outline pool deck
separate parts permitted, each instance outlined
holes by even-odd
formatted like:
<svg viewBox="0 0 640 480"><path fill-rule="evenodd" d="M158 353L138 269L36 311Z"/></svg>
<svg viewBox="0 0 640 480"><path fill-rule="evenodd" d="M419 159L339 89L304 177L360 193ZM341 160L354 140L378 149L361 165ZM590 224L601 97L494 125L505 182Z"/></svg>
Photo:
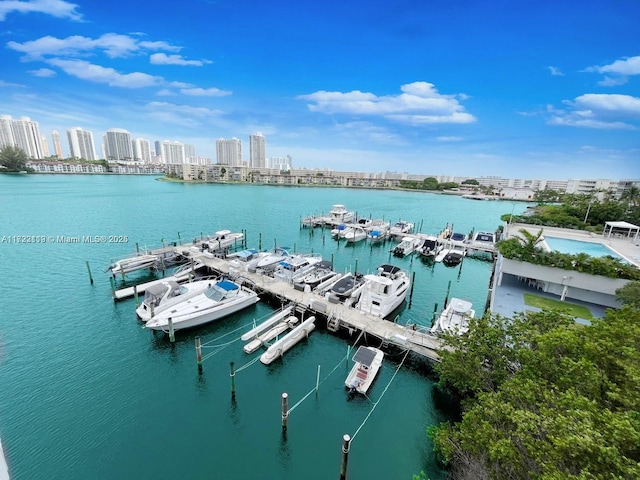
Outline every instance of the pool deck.
<svg viewBox="0 0 640 480"><path fill-rule="evenodd" d="M516 223L505 227L505 232L509 235L515 235L521 229L525 229L535 236L542 227L544 236L554 237L593 243L604 245L612 249L632 265L640 268L640 237L634 241L634 237L609 237L594 233L581 230L575 230L544 226L540 226Z"/></svg>

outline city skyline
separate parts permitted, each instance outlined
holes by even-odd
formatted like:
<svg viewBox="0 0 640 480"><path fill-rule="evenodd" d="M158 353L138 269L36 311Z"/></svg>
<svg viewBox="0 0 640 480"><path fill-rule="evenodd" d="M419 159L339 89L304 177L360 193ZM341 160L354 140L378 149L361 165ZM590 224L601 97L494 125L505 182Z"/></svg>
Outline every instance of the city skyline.
<svg viewBox="0 0 640 480"><path fill-rule="evenodd" d="M194 145L197 155L215 160L217 138L246 138L261 131L267 139L266 158L292 156L299 167L372 172L382 171L524 178L636 178L640 171L640 33L636 27L640 3L624 0L611 5L593 0L527 3L466 1L458 4L427 2L370 3L330 1L301 8L297 2L236 2L193 0L163 13L155 2L139 1L102 5L84 1L38 0L17 2L0 1L0 21L3 25L0 82L0 113L36 120L44 136L78 127L93 132L97 139L107 130L126 129L133 138L158 139Z"/></svg>

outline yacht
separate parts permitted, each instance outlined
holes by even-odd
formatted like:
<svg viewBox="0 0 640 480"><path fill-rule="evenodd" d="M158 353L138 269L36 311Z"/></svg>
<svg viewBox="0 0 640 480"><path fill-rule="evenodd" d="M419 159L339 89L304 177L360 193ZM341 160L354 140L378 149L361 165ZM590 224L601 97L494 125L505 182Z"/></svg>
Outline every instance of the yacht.
<svg viewBox="0 0 640 480"><path fill-rule="evenodd" d="M424 241L417 237L406 236L408 237L403 237L401 241L392 249L393 255L401 257L406 256L411 254L422 245L423 242Z"/></svg>
<svg viewBox="0 0 640 480"><path fill-rule="evenodd" d="M287 249L278 247L264 255L258 257L247 264L247 271L253 273L270 273L275 269L278 263L290 256L290 255Z"/></svg>
<svg viewBox="0 0 640 480"><path fill-rule="evenodd" d="M431 257L435 258L438 254L444 247L443 244L439 243L437 238L433 236L428 236L424 241L421 247L417 250L420 255L427 257Z"/></svg>
<svg viewBox="0 0 640 480"><path fill-rule="evenodd" d="M213 280L200 280L187 283L181 284L174 280L169 280L158 283L151 286L145 290L144 298L140 306L136 309L136 313L141 320L146 322L154 316L175 305L178 303L203 292L212 285Z"/></svg>
<svg viewBox="0 0 640 480"><path fill-rule="evenodd" d="M236 275L243 271L248 271L248 267L253 264L257 263L257 260L269 254L268 252L261 252L255 249L245 249L227 256L226 258L230 260L229 265L229 275Z"/></svg>
<svg viewBox="0 0 640 480"><path fill-rule="evenodd" d="M363 240L367 238L367 234L366 230L362 227L357 225L350 228L351 229L345 233L344 237L347 243L355 243Z"/></svg>
<svg viewBox="0 0 640 480"><path fill-rule="evenodd" d="M291 283L298 278L310 272L316 264L322 260L322 255L291 255L277 264L273 272L273 278L284 282Z"/></svg>
<svg viewBox="0 0 640 480"><path fill-rule="evenodd" d="M475 316L475 312L472 308L472 303L458 298L451 298L449 303L439 316L430 331L432 334L436 334L445 332L450 333L461 334L467 332L469 328L469 320Z"/></svg>
<svg viewBox="0 0 640 480"><path fill-rule="evenodd" d="M345 386L352 392L356 392L365 395L376 377L379 371L383 361L384 354L379 348L360 346L352 358L354 364L345 381Z"/></svg>
<svg viewBox="0 0 640 480"><path fill-rule="evenodd" d="M323 260L314 264L313 269L312 269L301 276L296 277L294 281L300 284L307 285L312 289L330 278L335 276L336 274L330 261Z"/></svg>
<svg viewBox="0 0 640 480"><path fill-rule="evenodd" d="M407 273L398 267L392 265L384 264L378 268L378 273L375 275L371 274L365 275L365 284L356 307L360 310L365 313L384 318L393 312L405 299L411 283Z"/></svg>
<svg viewBox="0 0 640 480"><path fill-rule="evenodd" d="M390 235L393 237L401 237L412 232L414 225L412 222L401 221L396 222L393 226L390 227Z"/></svg>
<svg viewBox="0 0 640 480"><path fill-rule="evenodd" d="M213 284L203 292L182 301L156 315L145 323L146 328L156 330L169 331L169 319L171 319L174 330L184 329L201 325L217 320L248 307L258 302L259 298L257 293L228 279L221 279Z"/></svg>
<svg viewBox="0 0 640 480"><path fill-rule="evenodd" d="M219 230L213 235L208 237L203 241L202 246L205 251L214 252L219 252L239 243L244 239L244 233L234 233L229 230Z"/></svg>
<svg viewBox="0 0 640 480"><path fill-rule="evenodd" d="M349 223L354 221L356 216L354 211L348 211L344 205L340 204L334 204L329 213L329 223L336 224L345 223Z"/></svg>

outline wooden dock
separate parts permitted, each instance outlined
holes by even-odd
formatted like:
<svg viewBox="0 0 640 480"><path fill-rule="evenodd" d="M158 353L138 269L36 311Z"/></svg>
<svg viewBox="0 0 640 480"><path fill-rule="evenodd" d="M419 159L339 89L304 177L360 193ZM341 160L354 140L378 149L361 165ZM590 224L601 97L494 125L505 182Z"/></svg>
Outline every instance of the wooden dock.
<svg viewBox="0 0 640 480"><path fill-rule="evenodd" d="M312 292L299 290L292 285L265 275L244 271L236 278L236 282L242 279L260 295L267 295L285 305L293 302L307 311L308 316L312 315L326 320L328 330L336 332L341 329L351 334L362 332L366 335L371 335L380 339L383 344L394 345L402 349L407 349L421 356L434 361L439 361L438 350L442 347L439 339L426 333L415 331L402 325L370 315L340 303L333 303L324 297ZM230 274L231 263L223 258L212 257L192 252L192 259L205 265L210 269L221 274Z"/></svg>

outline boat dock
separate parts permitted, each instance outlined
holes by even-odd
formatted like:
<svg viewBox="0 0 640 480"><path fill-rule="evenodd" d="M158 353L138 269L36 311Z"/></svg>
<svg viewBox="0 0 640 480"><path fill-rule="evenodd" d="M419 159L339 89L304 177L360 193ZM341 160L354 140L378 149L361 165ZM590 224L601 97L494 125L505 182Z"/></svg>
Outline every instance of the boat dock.
<svg viewBox="0 0 640 480"><path fill-rule="evenodd" d="M422 332L418 332L399 324L370 315L341 303L333 303L326 298L313 292L300 290L290 284L262 274L243 271L235 281L242 280L260 295L266 295L283 305L293 303L306 310L307 316L313 315L318 319L325 319L327 329L332 332L337 332L341 330L351 335L362 332L364 336L371 335L381 340L383 344L392 344L434 361L439 361L438 351L441 347L441 343L438 338ZM201 262L211 270L223 275L232 275L232 267L229 261L223 258L194 254L194 261Z"/></svg>

